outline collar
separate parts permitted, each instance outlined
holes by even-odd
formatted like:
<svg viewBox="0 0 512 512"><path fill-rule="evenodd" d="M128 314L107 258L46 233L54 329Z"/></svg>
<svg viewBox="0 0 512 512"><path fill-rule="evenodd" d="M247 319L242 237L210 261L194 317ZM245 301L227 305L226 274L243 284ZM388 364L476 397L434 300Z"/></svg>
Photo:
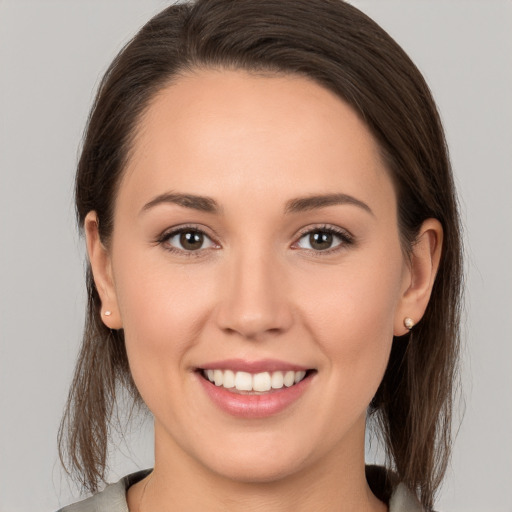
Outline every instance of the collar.
<svg viewBox="0 0 512 512"><path fill-rule="evenodd" d="M397 483L394 474L379 466L366 466L366 478L371 489L377 497L387 504L390 512L425 512L413 493L403 483ZM153 470L147 469L126 476L114 484L109 485L102 491L87 499L59 510L58 512L129 512L126 500L126 493L129 487L146 477Z"/></svg>

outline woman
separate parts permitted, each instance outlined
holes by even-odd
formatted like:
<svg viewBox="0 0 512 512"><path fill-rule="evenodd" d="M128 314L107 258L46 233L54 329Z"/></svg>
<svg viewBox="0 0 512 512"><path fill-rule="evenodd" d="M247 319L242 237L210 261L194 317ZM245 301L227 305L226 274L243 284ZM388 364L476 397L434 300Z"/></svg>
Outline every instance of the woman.
<svg viewBox="0 0 512 512"><path fill-rule="evenodd" d="M78 221L85 233L89 259L89 305L83 344L61 432L61 447L67 446L70 468L88 490L96 492L105 475L108 431L119 383L150 409L155 423L155 469L129 476L86 501L62 510L160 510L337 510L406 511L431 509L449 457L452 384L457 360L461 261L457 206L443 132L433 99L419 72L397 44L367 16L340 0L260 1L202 0L170 7L151 20L119 54L103 79L89 122L77 173L76 194ZM364 437L368 417L377 420L389 459L389 468L364 467Z"/></svg>

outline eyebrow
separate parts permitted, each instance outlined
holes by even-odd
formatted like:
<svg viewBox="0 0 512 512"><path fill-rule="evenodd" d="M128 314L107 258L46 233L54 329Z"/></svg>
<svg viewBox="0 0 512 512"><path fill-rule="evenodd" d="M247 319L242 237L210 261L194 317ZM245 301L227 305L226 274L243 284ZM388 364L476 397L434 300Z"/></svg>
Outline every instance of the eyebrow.
<svg viewBox="0 0 512 512"><path fill-rule="evenodd" d="M341 193L317 195L293 199L287 202L285 210L286 213L294 213L322 208L335 205L353 205L363 209L374 217L374 213L368 205L362 201L352 196Z"/></svg>
<svg viewBox="0 0 512 512"><path fill-rule="evenodd" d="M337 205L353 205L363 209L372 215L374 214L370 207L362 201L352 196L341 193L332 194L317 195L291 199L286 203L285 210L286 214L312 210ZM220 210L218 203L212 198L205 196L201 196L190 194L168 192L157 196L142 207L141 213L151 209L161 204L176 204L183 207L209 213L218 213Z"/></svg>
<svg viewBox="0 0 512 512"><path fill-rule="evenodd" d="M220 209L216 201L210 197L179 193L168 192L159 195L146 204L142 208L141 213L145 212L161 204L176 204L183 207L197 210L209 213L217 213Z"/></svg>

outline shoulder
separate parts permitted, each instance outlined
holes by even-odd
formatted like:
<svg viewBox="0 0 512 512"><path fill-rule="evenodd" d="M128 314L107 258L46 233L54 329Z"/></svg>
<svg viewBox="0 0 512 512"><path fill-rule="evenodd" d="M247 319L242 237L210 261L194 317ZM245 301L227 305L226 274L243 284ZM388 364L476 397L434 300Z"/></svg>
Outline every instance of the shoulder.
<svg viewBox="0 0 512 512"><path fill-rule="evenodd" d="M149 474L150 470L144 470L127 476L118 481L117 483L109 485L102 491L89 498L62 508L57 512L129 512L126 499L126 492L128 488Z"/></svg>
<svg viewBox="0 0 512 512"><path fill-rule="evenodd" d="M369 485L372 491L378 498L389 506L389 512L426 512L414 494L407 486L397 480L396 476L393 472L387 471L384 467L370 465L366 467L366 477Z"/></svg>
<svg viewBox="0 0 512 512"><path fill-rule="evenodd" d="M57 512L129 512L126 500L126 492L129 487L142 479L149 474L151 470L144 470L124 477L119 482L109 485L102 491L87 499L62 508ZM373 492L381 499L389 504L389 512L424 512L423 508L414 495L403 483L394 484L388 473L383 468L375 466L367 466L367 478Z"/></svg>
<svg viewBox="0 0 512 512"><path fill-rule="evenodd" d="M404 484L400 483L393 490L389 503L389 512L424 512L424 509L413 494Z"/></svg>

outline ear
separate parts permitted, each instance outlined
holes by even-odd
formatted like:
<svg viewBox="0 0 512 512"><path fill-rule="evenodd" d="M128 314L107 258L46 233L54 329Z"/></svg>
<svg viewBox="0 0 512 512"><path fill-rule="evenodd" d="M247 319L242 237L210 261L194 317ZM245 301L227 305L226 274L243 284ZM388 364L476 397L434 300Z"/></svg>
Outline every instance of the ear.
<svg viewBox="0 0 512 512"><path fill-rule="evenodd" d="M101 319L106 326L112 329L122 329L122 324L119 312L112 273L111 258L109 252L100 240L97 213L93 210L87 214L84 223L87 250L95 284L101 300Z"/></svg>
<svg viewBox="0 0 512 512"><path fill-rule="evenodd" d="M424 221L413 244L408 271L404 283L402 295L395 319L394 326L394 336L400 336L406 334L410 329L403 324L406 318L411 319L413 325L419 322L423 316L429 301L440 261L443 239L443 228L437 219L430 218Z"/></svg>

